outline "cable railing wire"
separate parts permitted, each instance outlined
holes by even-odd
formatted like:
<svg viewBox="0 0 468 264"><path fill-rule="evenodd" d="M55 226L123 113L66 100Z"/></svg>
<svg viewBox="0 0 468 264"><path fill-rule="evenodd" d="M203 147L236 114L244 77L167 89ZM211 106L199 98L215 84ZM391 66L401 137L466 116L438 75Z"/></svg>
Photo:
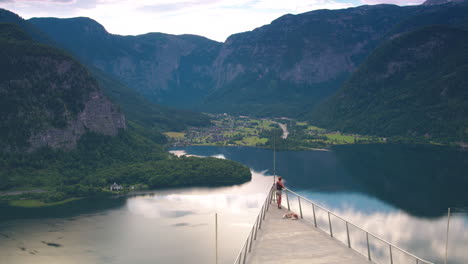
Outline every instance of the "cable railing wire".
<svg viewBox="0 0 468 264"><path fill-rule="evenodd" d="M380 237L372 233L367 231L355 224L351 222L346 220L327 209L315 203L293 191L285 187L285 194L286 194L288 210L290 210L290 205L289 201L292 199L287 195L288 192L295 195L298 199L298 203L301 214L302 219L302 207L300 201L302 200L307 203L312 204L313 212L313 222L314 226L326 232L332 237L334 237L331 216L335 217L345 222L347 235L347 241L345 244L342 240L336 239L342 242L350 248L353 249L362 254L362 253L352 247L351 239L349 233L349 227L351 226L365 233L366 241L365 240L366 247L366 254L364 254L368 259L369 261L373 261L371 246L369 242L369 238L374 238L382 242L388 246L389 264L398 264L393 260L394 255L394 251L397 250L414 259L416 264L422 263L429 264L434 264L434 263L427 261L412 254L404 250ZM317 216L316 212L318 207L319 208L327 213L328 219L328 224L329 230L325 230L317 224Z"/></svg>
<svg viewBox="0 0 468 264"><path fill-rule="evenodd" d="M386 251L385 255L388 255L388 264L399 264L396 253L397 252L404 253L404 256L412 258L415 264L434 264L406 251L378 236L365 230L352 222L348 221L325 208L315 203L293 191L285 187L284 192L286 199L286 205L289 211L291 211L291 203L295 203L288 194L288 193L296 195L300 219L304 219L303 207L301 201L308 203L312 205L312 215L314 227L319 229L325 232L337 240L343 243L349 248L364 255L369 261L378 263L375 256L376 246L371 244L372 239L376 239L385 244L388 249L381 249ZM272 187L269 192L253 225L245 242L240 250L234 263L235 264L245 264L249 253L251 252L253 243L257 238L258 230L261 230L262 224L274 195L274 188ZM351 227L364 233L365 239L364 252L358 250L355 245L353 245L350 234ZM332 220L332 216L340 220L345 223L346 237L345 241L337 237L337 233L335 233L337 226L333 227ZM318 216L319 210L326 212L325 220L320 222L320 220ZM324 229L322 225L328 223L328 230Z"/></svg>

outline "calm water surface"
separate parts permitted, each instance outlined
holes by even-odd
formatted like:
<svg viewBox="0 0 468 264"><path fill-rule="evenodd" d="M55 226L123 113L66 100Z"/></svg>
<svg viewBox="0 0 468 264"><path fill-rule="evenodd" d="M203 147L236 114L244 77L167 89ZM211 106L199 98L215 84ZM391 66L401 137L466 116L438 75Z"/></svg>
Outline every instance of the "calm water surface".
<svg viewBox="0 0 468 264"><path fill-rule="evenodd" d="M220 263L232 263L250 229L272 181L272 150L253 148L188 147L176 151L202 156L215 156L239 161L250 167L254 173L252 181L242 185L220 188L196 188L165 190L112 199L84 200L54 208L28 210L0 207L0 263L177 263L214 263L214 212L218 213L220 249ZM399 145L353 145L334 148L330 151L277 152L277 174L285 177L287 186L314 201L330 209L344 218L425 259L443 264L447 218L447 207L455 208L456 213L451 217L449 237L449 263L468 263L468 215L466 209L468 202L468 152L435 147ZM320 224L326 229L324 212L318 211L317 215ZM358 230L350 230L355 243L360 240ZM337 238L343 234L339 223L334 223ZM294 200L290 202L293 209L298 209ZM304 214L309 216L310 210L305 208ZM374 241L374 247L378 248L378 241Z"/></svg>

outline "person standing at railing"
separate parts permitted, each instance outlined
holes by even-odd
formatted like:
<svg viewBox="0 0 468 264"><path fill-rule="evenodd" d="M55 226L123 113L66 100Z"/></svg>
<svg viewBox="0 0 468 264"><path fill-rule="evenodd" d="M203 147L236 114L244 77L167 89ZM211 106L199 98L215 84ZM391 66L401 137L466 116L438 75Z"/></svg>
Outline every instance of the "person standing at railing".
<svg viewBox="0 0 468 264"><path fill-rule="evenodd" d="M282 209L281 206L282 195L282 191L285 187L281 175L279 178L278 176L278 181L276 183L276 191L277 201L278 209Z"/></svg>

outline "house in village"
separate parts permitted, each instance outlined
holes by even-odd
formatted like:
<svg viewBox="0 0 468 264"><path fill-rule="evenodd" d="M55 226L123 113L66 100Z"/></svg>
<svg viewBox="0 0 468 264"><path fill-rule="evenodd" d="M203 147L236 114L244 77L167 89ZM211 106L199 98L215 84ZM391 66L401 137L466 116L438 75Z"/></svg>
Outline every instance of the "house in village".
<svg viewBox="0 0 468 264"><path fill-rule="evenodd" d="M110 186L110 191L119 191L123 190L123 186L122 185L118 185L118 184L114 182L115 183Z"/></svg>

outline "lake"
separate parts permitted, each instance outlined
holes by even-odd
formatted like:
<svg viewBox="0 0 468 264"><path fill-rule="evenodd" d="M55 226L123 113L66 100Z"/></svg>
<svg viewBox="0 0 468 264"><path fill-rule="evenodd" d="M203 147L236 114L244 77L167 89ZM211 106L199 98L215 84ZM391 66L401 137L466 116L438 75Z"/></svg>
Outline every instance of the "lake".
<svg viewBox="0 0 468 264"><path fill-rule="evenodd" d="M218 188L192 188L165 190L135 194L126 197L81 200L53 208L25 209L0 207L0 263L177 263L214 263L214 214L218 212L220 263L232 263L245 239L272 183L272 150L246 147L214 147L192 146L173 150L194 155L220 157L238 161L250 167L253 172L253 180L241 185ZM468 185L468 152L435 146L388 145L354 145L333 147L331 151L277 151L277 174L285 178L287 187L327 208L346 219L379 236L429 261L443 263L447 223L447 208L451 207L454 212L450 220L449 243L449 263L459 264L468 262L468 195L466 190Z"/></svg>

